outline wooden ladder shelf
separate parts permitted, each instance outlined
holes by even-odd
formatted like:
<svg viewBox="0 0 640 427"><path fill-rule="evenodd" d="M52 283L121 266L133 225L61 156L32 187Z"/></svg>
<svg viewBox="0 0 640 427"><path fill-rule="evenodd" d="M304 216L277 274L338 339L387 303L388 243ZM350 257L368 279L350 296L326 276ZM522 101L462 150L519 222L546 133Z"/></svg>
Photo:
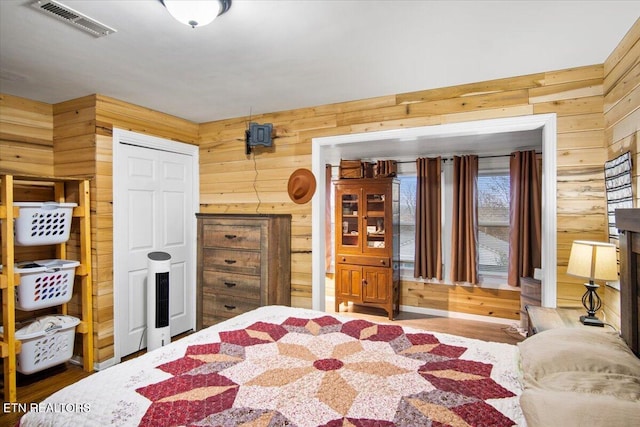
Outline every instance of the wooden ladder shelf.
<svg viewBox="0 0 640 427"><path fill-rule="evenodd" d="M19 216L19 208L14 205L14 184L18 182L43 182L54 183L54 196L57 202L65 202L66 186L77 185L78 195L78 206L74 208L72 216L79 221L80 265L75 269L76 280L79 281L81 293L81 322L76 328L76 332L82 335L83 348L82 352L83 369L88 372L93 371L93 336L91 258L90 193L90 183L88 179L32 176L15 176L8 174L0 174L0 210L2 250L1 261L3 268L0 278L0 286L2 293L2 317L3 333L0 337L0 354L3 359L4 375L4 402L17 402L16 381L16 356L21 352L21 342L15 338L15 292L21 277L15 273L15 240L13 227L15 218ZM56 257L66 260L67 252L66 242L56 245ZM61 314L67 314L67 304L61 304L60 309Z"/></svg>

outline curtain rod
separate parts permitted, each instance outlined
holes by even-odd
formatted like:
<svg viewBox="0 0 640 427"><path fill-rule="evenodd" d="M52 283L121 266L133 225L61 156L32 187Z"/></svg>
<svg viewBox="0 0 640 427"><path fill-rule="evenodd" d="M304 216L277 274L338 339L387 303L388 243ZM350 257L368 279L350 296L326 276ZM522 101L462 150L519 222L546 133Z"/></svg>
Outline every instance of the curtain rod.
<svg viewBox="0 0 640 427"><path fill-rule="evenodd" d="M479 159L490 158L511 157L512 154L504 154L502 155L494 155L478 156ZM405 161L397 161L397 164L404 164L415 163L416 160L409 160ZM453 160L453 157L447 157L440 159L444 162ZM339 167L339 165L333 165L332 163L331 167L334 168ZM537 155L542 154L541 152L536 152Z"/></svg>

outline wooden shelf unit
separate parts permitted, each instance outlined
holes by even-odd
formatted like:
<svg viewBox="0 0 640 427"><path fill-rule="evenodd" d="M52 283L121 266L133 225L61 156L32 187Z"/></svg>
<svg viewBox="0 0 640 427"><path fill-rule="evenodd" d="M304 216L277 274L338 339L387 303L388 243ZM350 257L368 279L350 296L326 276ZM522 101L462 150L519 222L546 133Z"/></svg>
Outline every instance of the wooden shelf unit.
<svg viewBox="0 0 640 427"><path fill-rule="evenodd" d="M393 178L364 178L360 179L341 179L335 181L335 238L335 311L339 312L341 303L351 303L382 308L386 310L391 321L398 314L400 305L399 272L399 181Z"/></svg>
<svg viewBox="0 0 640 427"><path fill-rule="evenodd" d="M72 216L79 221L80 264L75 271L75 275L80 279L81 299L81 322L76 328L76 332L82 334L83 350L83 369L88 372L93 371L93 332L92 309L91 248L90 207L90 184L89 179L33 176L16 176L8 174L0 174L0 210L2 250L1 262L3 269L0 275L0 287L2 291L2 315L3 333L0 337L0 354L3 359L4 375L4 402L17 402L16 385L16 357L21 351L21 342L15 338L15 288L19 285L20 275L15 272L15 256L14 219L20 215L19 208L14 205L14 184L28 185L32 182L47 182L53 184L55 202L65 202L67 185L77 185L78 197L78 206L73 209ZM56 244L56 256L60 259L67 259L67 243ZM59 309L62 314L67 314L67 304L61 304Z"/></svg>

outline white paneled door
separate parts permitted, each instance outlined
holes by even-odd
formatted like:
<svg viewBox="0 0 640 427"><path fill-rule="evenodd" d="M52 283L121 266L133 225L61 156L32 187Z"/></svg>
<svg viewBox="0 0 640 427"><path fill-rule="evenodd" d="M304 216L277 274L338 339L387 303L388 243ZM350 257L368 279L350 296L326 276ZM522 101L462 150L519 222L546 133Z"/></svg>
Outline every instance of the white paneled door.
<svg viewBox="0 0 640 427"><path fill-rule="evenodd" d="M114 261L115 299L117 354L122 357L146 347L147 302L146 293L148 254L155 251L167 252L171 257L170 282L170 327L172 336L193 329L194 321L195 244L194 185L193 171L198 159L188 154L141 146L134 140L122 138L118 147L118 170L114 170L114 216L118 220L114 226L114 235L119 236L114 241Z"/></svg>

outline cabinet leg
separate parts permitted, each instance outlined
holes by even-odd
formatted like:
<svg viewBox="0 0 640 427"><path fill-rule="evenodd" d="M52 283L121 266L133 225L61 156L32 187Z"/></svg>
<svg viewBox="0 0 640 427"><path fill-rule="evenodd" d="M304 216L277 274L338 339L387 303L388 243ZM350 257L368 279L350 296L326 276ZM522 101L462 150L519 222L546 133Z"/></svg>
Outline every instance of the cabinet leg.
<svg viewBox="0 0 640 427"><path fill-rule="evenodd" d="M335 302L335 312L338 313L340 312L340 302L341 301L337 300Z"/></svg>
<svg viewBox="0 0 640 427"><path fill-rule="evenodd" d="M387 308L389 321L390 320L394 320L394 317L399 315L399 304L393 304Z"/></svg>

